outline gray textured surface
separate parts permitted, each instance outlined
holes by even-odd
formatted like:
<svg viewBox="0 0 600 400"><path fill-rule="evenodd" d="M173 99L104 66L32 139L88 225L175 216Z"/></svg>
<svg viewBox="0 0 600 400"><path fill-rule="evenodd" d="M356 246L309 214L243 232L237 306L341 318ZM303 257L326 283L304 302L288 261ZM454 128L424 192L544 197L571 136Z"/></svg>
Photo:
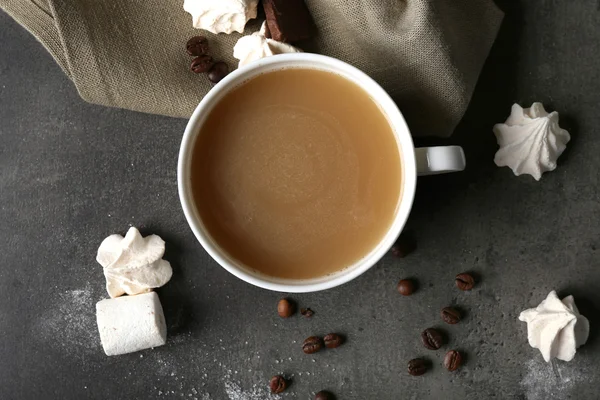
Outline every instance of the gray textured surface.
<svg viewBox="0 0 600 400"><path fill-rule="evenodd" d="M282 322L274 311L279 294L255 288L239 281L212 262L193 237L180 209L176 187L177 152L185 121L92 106L81 102L73 86L36 41L5 15L0 13L0 336L0 398L5 399L144 399L185 398L207 400L271 399L265 389L269 377L279 371L293 376L293 385L283 398L308 399L316 391L327 387L343 399L597 399L600 380L599 354L600 265L600 191L598 177L600 145L598 104L600 89L600 11L596 1L543 0L507 2L508 17L484 72L471 107L455 136L447 142L464 145L470 166L465 174L422 179L409 225L419 241L419 251L401 261L388 257L359 279L331 291L292 297L317 311L312 321L298 317ZM135 354L109 358L102 353L95 323L94 303L105 296L102 271L94 259L97 246L107 234L125 231L130 224L163 236L168 244L166 257L176 270L172 281L159 291L168 321L170 338L167 346ZM538 100L561 113L562 124L574 137L556 172L545 175L539 184L528 177L515 178L508 168L497 169L492 162L496 144L490 126L506 117L513 100L526 105ZM538 304L551 289L574 295L581 310L592 322L591 338L571 363L545 364L538 352L527 346L525 325L515 320L521 309ZM448 328L450 347L464 350L469 357L464 369L451 375L440 367L443 351L426 351L419 343L419 332L426 327L440 325L439 308L454 303L469 312L465 322ZM331 331L347 334L348 343L339 349L306 357L300 350L300 342L307 336ZM471 293L459 293L453 286L453 275L471 269L481 276L481 284ZM417 379L406 375L406 362L417 355L432 359L435 369ZM409 276L419 279L421 290L411 298L403 298L394 291L397 279Z"/></svg>

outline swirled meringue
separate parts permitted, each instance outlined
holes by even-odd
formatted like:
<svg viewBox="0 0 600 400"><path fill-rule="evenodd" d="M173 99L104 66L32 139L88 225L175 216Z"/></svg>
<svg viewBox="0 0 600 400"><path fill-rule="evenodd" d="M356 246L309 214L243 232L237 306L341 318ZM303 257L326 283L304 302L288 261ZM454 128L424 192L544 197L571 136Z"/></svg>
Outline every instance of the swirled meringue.
<svg viewBox="0 0 600 400"><path fill-rule="evenodd" d="M543 172L555 170L557 160L565 149L571 137L567 131L559 127L559 116L557 112L547 113L541 103L535 102L529 109L524 109L517 104L513 105L511 114L505 123L495 125L493 130L500 148L496 153L494 161L498 167L507 166L511 168L515 175L529 174L539 181Z"/></svg>
<svg viewBox="0 0 600 400"><path fill-rule="evenodd" d="M575 355L576 349L587 341L589 333L589 320L580 314L575 304L573 296L568 296L561 301L553 290L542 303L535 308L529 309L520 313L519 320L527 323L529 344L534 348L539 349L545 361L549 362L553 357L566 361L571 361Z"/></svg>
<svg viewBox="0 0 600 400"><path fill-rule="evenodd" d="M257 17L257 10L258 0L184 0L183 9L192 15L194 28L207 30L213 33L224 33L229 34L235 31L242 33L247 22L249 20Z"/></svg>
<svg viewBox="0 0 600 400"><path fill-rule="evenodd" d="M301 50L291 45L271 39L266 37L266 22L263 22L260 31L254 33L240 38L234 47L234 51L233 56L240 60L239 67L241 67L253 61L278 54L291 53L296 53L301 52Z"/></svg>
<svg viewBox="0 0 600 400"><path fill-rule="evenodd" d="M104 269L107 290L110 297L114 298L124 294L133 295L148 292L154 288L161 287L169 281L172 275L172 269L170 263L162 258L165 251L165 243L158 235L151 235L144 238L135 227L131 227L125 237L117 234L107 237L99 247L96 260Z"/></svg>

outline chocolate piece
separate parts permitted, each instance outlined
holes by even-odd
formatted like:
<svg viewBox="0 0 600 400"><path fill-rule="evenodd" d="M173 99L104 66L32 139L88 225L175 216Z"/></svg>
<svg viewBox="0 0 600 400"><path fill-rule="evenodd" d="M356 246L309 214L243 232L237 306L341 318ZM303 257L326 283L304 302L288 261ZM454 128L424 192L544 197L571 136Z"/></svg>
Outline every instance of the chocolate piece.
<svg viewBox="0 0 600 400"><path fill-rule="evenodd" d="M271 33L267 22L266 24L265 22L264 27L264 35L265 37L270 39L272 38Z"/></svg>
<svg viewBox="0 0 600 400"><path fill-rule="evenodd" d="M312 18L304 0L263 0L263 5L265 12L267 24L271 38L278 41L291 43L303 40L308 39L313 35L315 28Z"/></svg>

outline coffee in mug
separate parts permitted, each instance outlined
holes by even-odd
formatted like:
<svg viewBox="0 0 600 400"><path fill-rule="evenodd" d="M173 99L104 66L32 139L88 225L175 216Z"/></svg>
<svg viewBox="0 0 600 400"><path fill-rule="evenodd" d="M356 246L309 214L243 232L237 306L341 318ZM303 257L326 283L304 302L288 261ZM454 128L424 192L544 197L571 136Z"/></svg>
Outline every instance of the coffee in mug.
<svg viewBox="0 0 600 400"><path fill-rule="evenodd" d="M402 193L402 165L401 152L392 128L385 114L365 90L352 81L332 72L307 68L289 68L264 73L251 78L227 92L211 110L199 132L193 148L190 175L194 205L207 233L215 244L231 257L248 268L273 277L288 279L311 279L338 272L366 257L383 239L394 220Z"/></svg>

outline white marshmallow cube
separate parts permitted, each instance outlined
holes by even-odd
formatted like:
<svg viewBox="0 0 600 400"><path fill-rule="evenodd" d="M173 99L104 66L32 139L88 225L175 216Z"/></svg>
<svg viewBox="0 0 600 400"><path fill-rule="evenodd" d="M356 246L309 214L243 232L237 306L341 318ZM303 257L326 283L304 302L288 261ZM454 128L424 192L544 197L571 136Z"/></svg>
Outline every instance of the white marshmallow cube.
<svg viewBox="0 0 600 400"><path fill-rule="evenodd" d="M160 346L166 344L166 325L162 307L158 295L154 292L102 300L96 304L97 320L101 340L105 353L109 356L130 353L149 348Z"/></svg>

